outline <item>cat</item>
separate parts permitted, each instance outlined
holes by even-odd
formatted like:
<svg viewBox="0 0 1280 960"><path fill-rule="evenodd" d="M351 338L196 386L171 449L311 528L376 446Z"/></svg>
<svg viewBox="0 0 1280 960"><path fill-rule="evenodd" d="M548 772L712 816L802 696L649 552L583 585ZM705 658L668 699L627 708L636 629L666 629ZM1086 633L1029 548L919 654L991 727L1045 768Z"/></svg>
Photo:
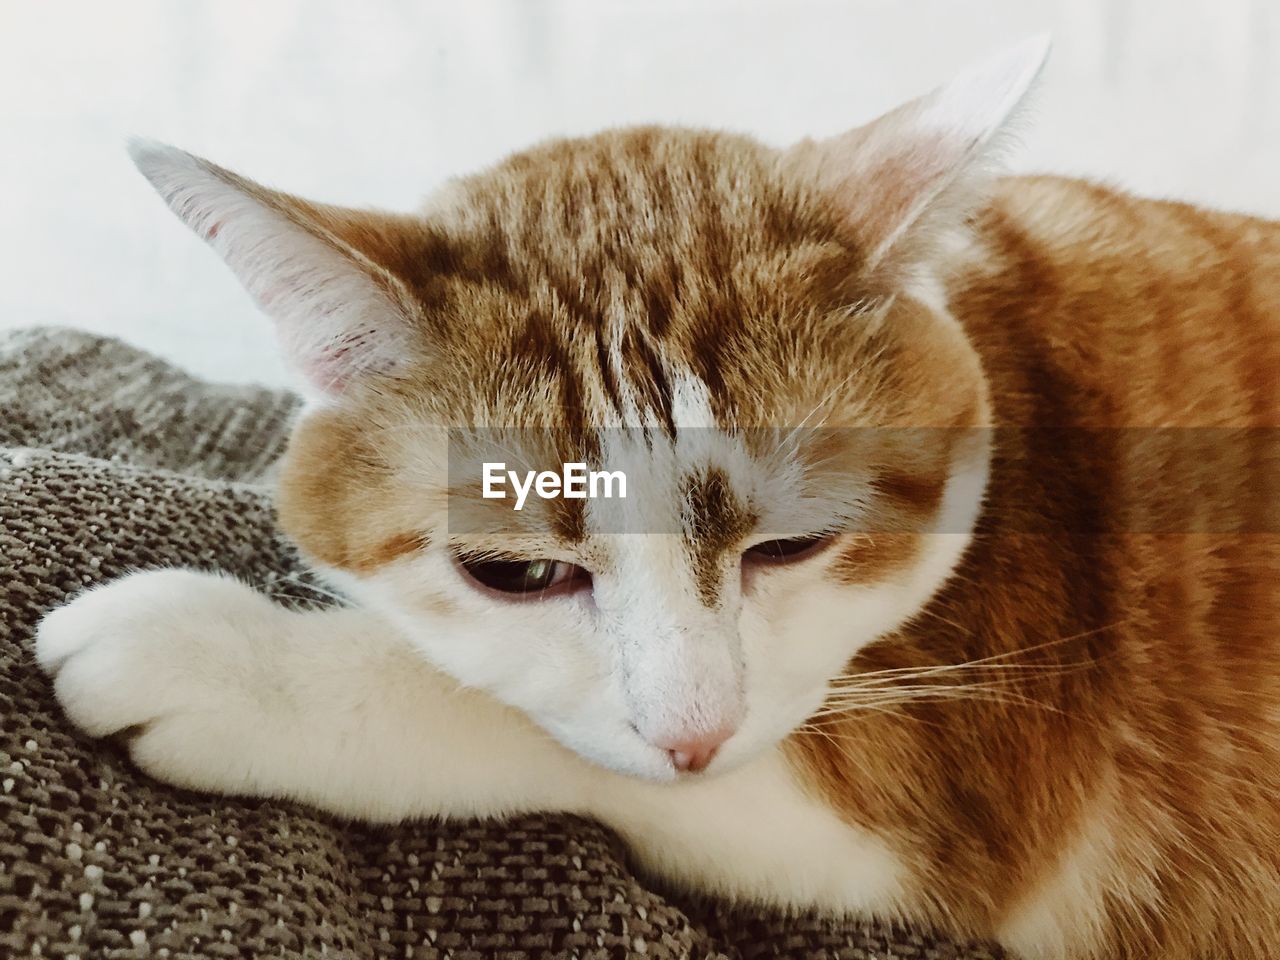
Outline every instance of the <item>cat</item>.
<svg viewBox="0 0 1280 960"><path fill-rule="evenodd" d="M276 192L167 145L135 143L134 160L171 208L225 259L272 321L310 393L280 469L280 525L351 603L323 610L285 609L234 579L183 569L142 572L89 590L42 620L35 652L70 720L95 737L126 732L133 761L160 780L214 793L291 798L368 821L566 811L598 818L622 835L641 864L678 886L743 900L894 918L995 941L1024 958L1270 957L1280 942L1280 560L1267 429L1278 425L1280 225L1054 177L1001 177L998 164L1049 48L1036 39L851 132L778 150L730 133L648 126L544 143L445 187L414 215L336 208ZM627 462L636 499L482 502L474 527L451 505L480 479L452 472L498 446L512 464Z"/></svg>

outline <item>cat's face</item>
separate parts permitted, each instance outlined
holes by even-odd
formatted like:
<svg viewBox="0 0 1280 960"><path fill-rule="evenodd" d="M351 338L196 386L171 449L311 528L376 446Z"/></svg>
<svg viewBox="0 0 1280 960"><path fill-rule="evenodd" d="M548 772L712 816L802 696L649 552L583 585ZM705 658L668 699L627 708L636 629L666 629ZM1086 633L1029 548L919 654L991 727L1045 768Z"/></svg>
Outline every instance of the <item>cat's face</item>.
<svg viewBox="0 0 1280 960"><path fill-rule="evenodd" d="M320 396L301 420L284 466L280 517L305 550L344 578L355 596L385 612L439 667L525 711L568 747L610 768L653 778L727 766L766 749L811 714L854 652L916 613L956 564L975 518L987 469L985 384L974 352L935 294L942 240L975 201L971 173L983 145L1034 73L1040 55L1010 58L942 91L839 139L777 151L731 135L654 128L616 132L539 147L446 188L420 216L388 216L322 207L264 189L177 151L142 149L138 161L169 202L226 257L269 313ZM519 472L576 462L626 475L626 499L528 498L522 510L481 496L481 463L499 460ZM993 94L999 108L976 109L977 94ZM968 123L936 115L948 105Z"/></svg>

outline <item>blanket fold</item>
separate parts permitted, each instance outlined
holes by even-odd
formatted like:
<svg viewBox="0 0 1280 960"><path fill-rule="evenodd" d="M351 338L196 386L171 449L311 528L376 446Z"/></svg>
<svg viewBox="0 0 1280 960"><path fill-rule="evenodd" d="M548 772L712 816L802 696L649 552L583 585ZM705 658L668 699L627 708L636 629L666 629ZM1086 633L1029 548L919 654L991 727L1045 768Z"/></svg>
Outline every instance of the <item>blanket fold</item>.
<svg viewBox="0 0 1280 960"><path fill-rule="evenodd" d="M275 528L268 480L299 402L287 391L205 384L121 342L68 330L21 330L0 335L0 956L229 958L233 957L438 958L527 957L906 958L991 959L997 952L887 925L776 913L681 897L633 870L621 841L599 824L566 815L529 816L502 823L424 822L379 828L345 823L291 803L202 796L155 783L133 769L120 751L75 732L59 713L48 682L32 662L29 643L39 616L85 587L138 569L179 565L226 571L283 600L316 600L297 555Z"/></svg>

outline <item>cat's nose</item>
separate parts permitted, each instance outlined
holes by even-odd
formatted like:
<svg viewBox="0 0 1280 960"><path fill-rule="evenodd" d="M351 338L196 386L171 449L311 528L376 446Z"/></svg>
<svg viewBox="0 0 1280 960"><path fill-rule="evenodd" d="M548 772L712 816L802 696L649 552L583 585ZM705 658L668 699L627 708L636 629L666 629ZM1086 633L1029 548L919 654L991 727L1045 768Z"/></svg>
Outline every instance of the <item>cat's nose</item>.
<svg viewBox="0 0 1280 960"><path fill-rule="evenodd" d="M675 769L682 772L700 772L708 766L716 754L719 748L735 731L730 727L723 727L712 732L689 735L656 741L655 745L667 750L668 754Z"/></svg>

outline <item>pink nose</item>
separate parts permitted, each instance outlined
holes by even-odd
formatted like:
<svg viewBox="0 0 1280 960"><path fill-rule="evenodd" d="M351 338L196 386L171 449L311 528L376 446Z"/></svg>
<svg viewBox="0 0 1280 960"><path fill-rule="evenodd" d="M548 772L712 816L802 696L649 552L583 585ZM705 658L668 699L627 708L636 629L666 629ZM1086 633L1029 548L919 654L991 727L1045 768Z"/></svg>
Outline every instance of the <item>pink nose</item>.
<svg viewBox="0 0 1280 960"><path fill-rule="evenodd" d="M662 739L655 741L655 745L667 750L673 765L678 771L695 773L704 770L710 763L720 747L735 731L731 728L722 728L713 732Z"/></svg>

